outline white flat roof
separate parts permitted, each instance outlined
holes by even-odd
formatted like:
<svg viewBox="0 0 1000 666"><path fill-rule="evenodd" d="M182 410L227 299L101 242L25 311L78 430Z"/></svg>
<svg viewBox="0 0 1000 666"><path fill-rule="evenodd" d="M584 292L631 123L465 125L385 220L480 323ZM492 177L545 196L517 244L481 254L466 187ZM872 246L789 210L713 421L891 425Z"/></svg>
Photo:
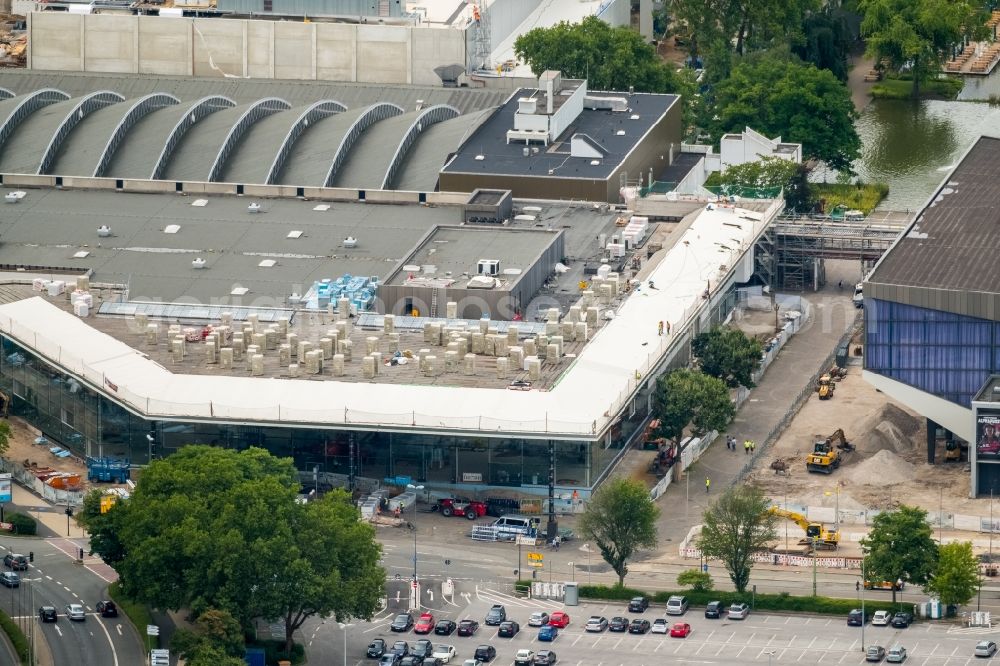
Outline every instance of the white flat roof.
<svg viewBox="0 0 1000 666"><path fill-rule="evenodd" d="M763 229L769 216L734 207L703 210L649 275L655 289L645 282L621 304L613 321L602 327L551 391L521 391L271 378L174 374L136 350L39 297L0 305L0 330L145 415L154 418L231 420L298 424L345 425L475 430L508 433L547 433L557 437L600 434L636 388L637 380L662 358L673 338L658 335L658 322L668 322L676 333L699 307L708 284L714 292Z"/></svg>

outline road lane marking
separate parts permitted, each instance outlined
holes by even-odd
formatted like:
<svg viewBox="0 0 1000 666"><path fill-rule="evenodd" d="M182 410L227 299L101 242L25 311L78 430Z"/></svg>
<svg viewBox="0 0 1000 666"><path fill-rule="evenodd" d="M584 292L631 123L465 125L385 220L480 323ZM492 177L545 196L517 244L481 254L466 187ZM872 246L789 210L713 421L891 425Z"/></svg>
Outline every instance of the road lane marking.
<svg viewBox="0 0 1000 666"><path fill-rule="evenodd" d="M123 637L122 626L121 624L117 624L116 627L116 629L119 635Z"/></svg>
<svg viewBox="0 0 1000 666"><path fill-rule="evenodd" d="M61 638L63 635L60 628L59 628L58 624L56 624L55 623L54 628L55 629Z"/></svg>

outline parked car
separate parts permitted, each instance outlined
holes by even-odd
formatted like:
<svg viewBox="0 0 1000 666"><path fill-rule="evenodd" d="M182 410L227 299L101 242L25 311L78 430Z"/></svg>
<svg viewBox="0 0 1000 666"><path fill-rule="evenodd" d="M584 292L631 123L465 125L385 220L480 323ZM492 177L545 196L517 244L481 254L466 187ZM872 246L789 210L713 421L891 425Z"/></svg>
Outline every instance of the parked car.
<svg viewBox="0 0 1000 666"><path fill-rule="evenodd" d="M395 641L390 652L397 655L400 657L407 656L409 653L409 644L405 641Z"/></svg>
<svg viewBox="0 0 1000 666"><path fill-rule="evenodd" d="M456 650L454 646L447 644L435 644L432 656L442 663L449 663L451 659L456 656Z"/></svg>
<svg viewBox="0 0 1000 666"><path fill-rule="evenodd" d="M462 666L483 666L482 662L478 660L470 658L463 661Z"/></svg>
<svg viewBox="0 0 1000 666"><path fill-rule="evenodd" d="M885 649L879 645L872 645L867 648L865 658L866 662L872 662L877 663L882 661L885 657Z"/></svg>
<svg viewBox="0 0 1000 666"><path fill-rule="evenodd" d="M497 604L491 607L485 618L485 624L488 626L499 626L506 618L505 606Z"/></svg>
<svg viewBox="0 0 1000 666"><path fill-rule="evenodd" d="M118 617L118 610L115 602L108 600L101 600L96 605L96 609L97 613L106 618L114 617Z"/></svg>
<svg viewBox="0 0 1000 666"><path fill-rule="evenodd" d="M533 664L537 666L549 666L557 663L557 658L555 653L550 650L541 650L535 654Z"/></svg>
<svg viewBox="0 0 1000 666"><path fill-rule="evenodd" d="M897 645L889 649L886 654L886 661L889 663L902 663L906 661L907 657L907 652L904 647Z"/></svg>
<svg viewBox="0 0 1000 666"><path fill-rule="evenodd" d="M57 611L55 607L51 606L42 606L38 612L40 621L44 623L53 622L57 622Z"/></svg>
<svg viewBox="0 0 1000 666"><path fill-rule="evenodd" d="M619 616L615 616L610 620L608 629L612 632L626 632L630 624L629 618Z"/></svg>
<svg viewBox="0 0 1000 666"><path fill-rule="evenodd" d="M0 584L10 588L19 587L20 583L20 576L16 573L12 571L5 571L0 574Z"/></svg>
<svg viewBox="0 0 1000 666"><path fill-rule="evenodd" d="M670 628L669 624L666 619L662 618L658 618L653 621L651 628L651 633L656 634L667 634Z"/></svg>
<svg viewBox="0 0 1000 666"><path fill-rule="evenodd" d="M865 613L860 609L854 609L848 613L847 626L862 626L866 621Z"/></svg>
<svg viewBox="0 0 1000 666"><path fill-rule="evenodd" d="M434 633L437 635L449 636L456 630L456 622L449 620L440 620L435 624Z"/></svg>
<svg viewBox="0 0 1000 666"><path fill-rule="evenodd" d="M540 611L531 613L529 618L528 625L532 627L540 627L548 624L550 617L547 612Z"/></svg>
<svg viewBox="0 0 1000 666"><path fill-rule="evenodd" d="M712 601L707 604L704 615L709 619L720 619L724 612L722 601Z"/></svg>
<svg viewBox="0 0 1000 666"><path fill-rule="evenodd" d="M443 516L453 516L464 517L469 520L473 520L486 515L487 509L486 503L473 500L466 498L446 498L438 500L433 509L438 510Z"/></svg>
<svg viewBox="0 0 1000 666"><path fill-rule="evenodd" d="M84 621L86 618L85 608L80 604L68 604L65 608L67 617L72 621Z"/></svg>
<svg viewBox="0 0 1000 666"><path fill-rule="evenodd" d="M386 652L387 646L385 640L381 638L376 638L367 646L366 656L370 658L381 658Z"/></svg>
<svg viewBox="0 0 1000 666"><path fill-rule="evenodd" d="M691 625L687 623L675 623L670 630L670 636L672 637L685 638L689 636L692 630Z"/></svg>
<svg viewBox="0 0 1000 666"><path fill-rule="evenodd" d="M513 638L518 634L520 629L519 625L516 621L506 620L499 625L498 632L498 636L505 638Z"/></svg>
<svg viewBox="0 0 1000 666"><path fill-rule="evenodd" d="M466 636L464 637L473 636L478 631L479 627L478 621L468 619L464 619L458 623L457 634L459 636Z"/></svg>
<svg viewBox="0 0 1000 666"><path fill-rule="evenodd" d="M433 650L433 644L428 639L422 639L417 641L410 650L410 654L422 658L428 658L432 656Z"/></svg>
<svg viewBox="0 0 1000 666"><path fill-rule="evenodd" d="M401 660L401 656L395 653L387 653L382 656L379 661L377 666L399 666Z"/></svg>
<svg viewBox="0 0 1000 666"><path fill-rule="evenodd" d="M559 631L558 627L551 625L547 625L540 628L538 635L538 641L549 642L554 641L558 636Z"/></svg>
<svg viewBox="0 0 1000 666"><path fill-rule="evenodd" d="M911 613L901 611L894 614L891 625L896 628L906 628L913 622L913 614Z"/></svg>
<svg viewBox="0 0 1000 666"><path fill-rule="evenodd" d="M741 620L746 619L750 611L749 605L745 603L733 603L728 610L728 617L732 620Z"/></svg>
<svg viewBox="0 0 1000 666"><path fill-rule="evenodd" d="M424 658L412 655L407 656L402 658L400 662L399 661L399 666L424 666Z"/></svg>
<svg viewBox="0 0 1000 666"><path fill-rule="evenodd" d="M871 624L875 626L886 626L890 624L893 615L888 611L884 610L879 610L872 615Z"/></svg>
<svg viewBox="0 0 1000 666"><path fill-rule="evenodd" d="M628 611L631 612L641 613L648 609L649 605L649 600L645 597L639 596L631 599L628 605Z"/></svg>
<svg viewBox="0 0 1000 666"><path fill-rule="evenodd" d="M21 554L8 553L4 558L4 565L16 571L26 571L29 565L28 558Z"/></svg>
<svg viewBox="0 0 1000 666"><path fill-rule="evenodd" d="M550 615L548 624L555 627L564 628L570 624L570 616L566 613L562 611L556 611Z"/></svg>
<svg viewBox="0 0 1000 666"><path fill-rule="evenodd" d="M494 646L488 644L484 644L477 647L474 653L474 658L475 658L484 662L491 662L496 656L496 650Z"/></svg>
<svg viewBox="0 0 1000 666"><path fill-rule="evenodd" d="M606 618L601 616L591 616L588 620L585 627L585 631L590 632L602 632L606 630L608 626L608 622Z"/></svg>
<svg viewBox="0 0 1000 666"><path fill-rule="evenodd" d="M401 613L396 616L390 625L390 630L393 632L407 632L413 627L414 623L412 614L408 613Z"/></svg>
<svg viewBox="0 0 1000 666"><path fill-rule="evenodd" d="M977 657L984 657L988 658L993 656L997 651L997 645L994 641L984 640L977 643L975 647L974 654Z"/></svg>
<svg viewBox="0 0 1000 666"><path fill-rule="evenodd" d="M666 615L682 615L687 611L689 603L688 599L684 596L674 595L668 599L666 607Z"/></svg>
<svg viewBox="0 0 1000 666"><path fill-rule="evenodd" d="M415 634L428 634L434 629L435 621L433 615L430 613L422 613L414 625L413 630Z"/></svg>
<svg viewBox="0 0 1000 666"><path fill-rule="evenodd" d="M514 664L517 666L532 666L534 659L534 652L529 649L521 649L515 654Z"/></svg>
<svg viewBox="0 0 1000 666"><path fill-rule="evenodd" d="M638 634L645 634L650 630L651 626L650 622L648 620L640 618L636 618L632 620L629 629L629 633Z"/></svg>

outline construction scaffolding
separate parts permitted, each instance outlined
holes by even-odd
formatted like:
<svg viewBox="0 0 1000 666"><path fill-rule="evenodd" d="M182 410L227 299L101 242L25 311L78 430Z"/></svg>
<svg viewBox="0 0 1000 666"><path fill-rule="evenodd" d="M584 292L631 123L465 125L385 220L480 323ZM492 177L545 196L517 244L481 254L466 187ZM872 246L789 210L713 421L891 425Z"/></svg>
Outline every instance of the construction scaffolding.
<svg viewBox="0 0 1000 666"><path fill-rule="evenodd" d="M479 0L472 5L474 26L474 52L473 71L487 71L492 70L490 61L492 52L492 37L490 21L490 11L483 0Z"/></svg>

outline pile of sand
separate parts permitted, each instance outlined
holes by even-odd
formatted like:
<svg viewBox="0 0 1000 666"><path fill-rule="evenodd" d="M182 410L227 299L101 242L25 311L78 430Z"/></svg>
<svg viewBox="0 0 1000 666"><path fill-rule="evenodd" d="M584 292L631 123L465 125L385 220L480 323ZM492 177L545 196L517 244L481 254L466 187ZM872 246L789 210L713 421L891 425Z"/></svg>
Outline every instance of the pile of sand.
<svg viewBox="0 0 1000 666"><path fill-rule="evenodd" d="M867 456L886 450L905 455L914 451L918 445L918 435L921 425L920 420L891 403L886 403L875 413L863 421L858 431L862 433L868 433L867 437L859 437L856 444L860 453Z"/></svg>
<svg viewBox="0 0 1000 666"><path fill-rule="evenodd" d="M916 474L917 468L888 449L884 449L850 469L843 470L852 484L885 486L912 481Z"/></svg>

